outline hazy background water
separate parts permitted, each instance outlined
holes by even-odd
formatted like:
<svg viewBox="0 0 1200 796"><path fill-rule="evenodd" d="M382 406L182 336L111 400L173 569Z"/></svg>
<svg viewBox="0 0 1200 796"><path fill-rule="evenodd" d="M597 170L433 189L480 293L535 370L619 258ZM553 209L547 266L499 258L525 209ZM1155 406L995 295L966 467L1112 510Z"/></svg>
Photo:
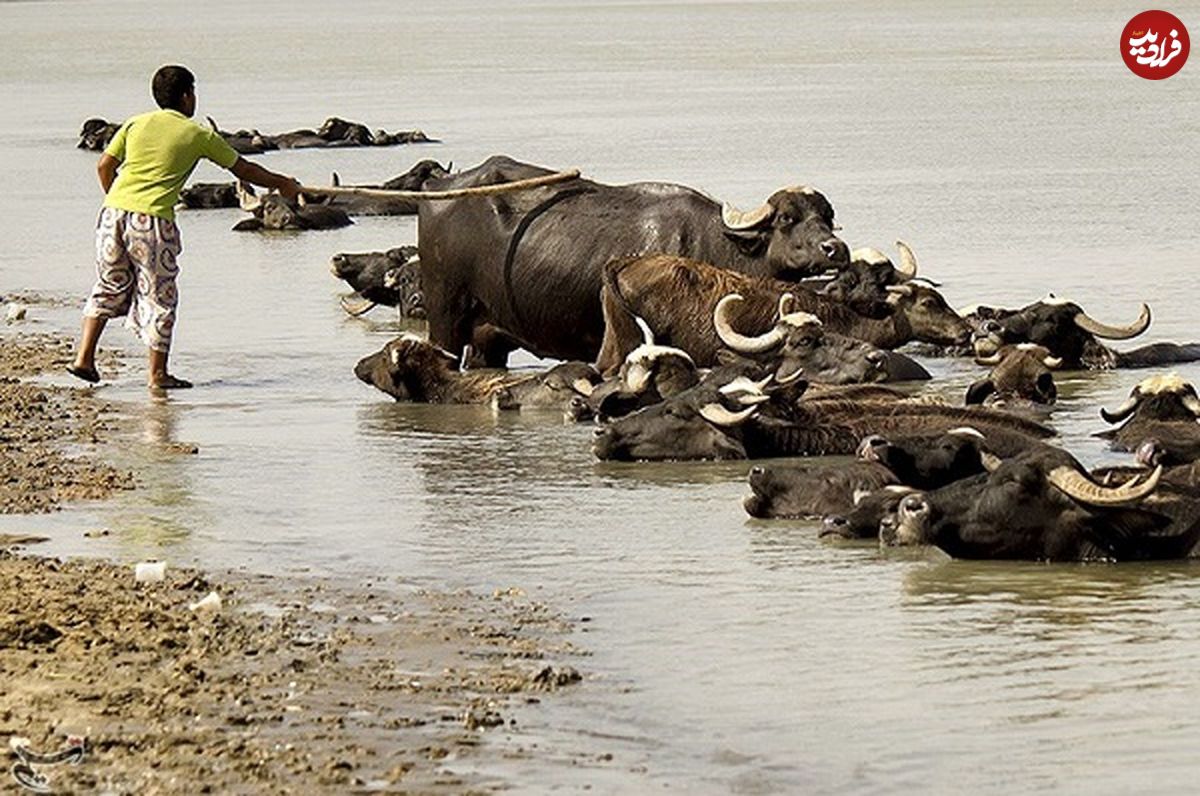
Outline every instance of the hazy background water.
<svg viewBox="0 0 1200 796"><path fill-rule="evenodd" d="M122 454L140 473L144 488L113 502L45 518L3 518L0 529L47 531L50 552L164 557L173 562L483 589L514 584L580 618L587 686L519 713L522 733L495 743L538 744L543 753L487 768L523 790L810 792L1192 791L1200 697L1193 683L1200 633L1196 567L993 565L885 557L870 547L840 549L817 542L812 524L749 521L740 507L746 464L603 465L591 458L588 427L562 426L555 418L397 405L352 378L351 365L397 332L382 310L360 322L342 315L326 262L332 253L386 248L416 239L413 219L364 219L346 230L292 235L232 235L237 211L181 213L184 244L181 321L172 360L199 388L155 405L128 368L101 394L135 403L144 429ZM197 73L200 110L232 129L314 127L333 113L389 129L420 127L446 143L421 147L269 153L261 162L309 181L386 179L426 156L467 167L498 151L613 183L654 178L685 183L747 206L787 183L810 182L830 196L853 246L908 240L955 305L987 300L1021 305L1053 289L1108 322L1127 323L1145 299L1156 311L1148 339L1196 339L1200 104L1196 63L1158 84L1133 77L1117 54L1122 25L1143 7L1116 3L575 3L557 2L321 3L299 0L285 4L0 3L0 233L0 292L31 288L83 298L92 281L92 227L99 199L93 155L72 149L80 122L93 114L115 119L149 108L148 77L163 62L184 62ZM1086 462L1115 458L1088 436L1102 426L1095 409L1119 401L1145 371L1066 376L1054 423ZM976 371L960 363L933 362L945 390L957 395ZM74 330L76 310L36 309L29 328ZM161 456L155 440L196 442L196 458ZM1200 6L1184 2L1168 9L1195 27ZM115 324L103 344L140 350ZM84 542L80 530L101 524L115 535ZM205 164L196 179L223 177Z"/></svg>

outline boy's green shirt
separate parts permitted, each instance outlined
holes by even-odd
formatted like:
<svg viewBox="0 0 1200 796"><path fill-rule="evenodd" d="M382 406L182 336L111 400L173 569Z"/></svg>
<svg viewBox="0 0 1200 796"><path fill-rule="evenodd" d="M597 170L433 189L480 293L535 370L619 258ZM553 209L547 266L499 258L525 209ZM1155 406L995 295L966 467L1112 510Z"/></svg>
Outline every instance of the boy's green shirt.
<svg viewBox="0 0 1200 796"><path fill-rule="evenodd" d="M124 123L104 152L122 162L118 175L106 196L104 206L127 211L144 213L174 221L174 210L181 190L200 158L206 158L227 169L233 167L239 155L219 134L196 124L178 111L166 109L134 116Z"/></svg>

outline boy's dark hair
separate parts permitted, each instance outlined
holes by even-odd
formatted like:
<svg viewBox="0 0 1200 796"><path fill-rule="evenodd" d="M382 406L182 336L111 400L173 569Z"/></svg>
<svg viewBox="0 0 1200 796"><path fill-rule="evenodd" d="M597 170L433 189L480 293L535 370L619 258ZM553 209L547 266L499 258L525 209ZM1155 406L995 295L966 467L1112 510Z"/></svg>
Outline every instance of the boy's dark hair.
<svg viewBox="0 0 1200 796"><path fill-rule="evenodd" d="M176 65L166 65L157 70L152 80L152 94L160 108L182 111L182 102L185 94L194 91L195 79L193 74L185 67Z"/></svg>

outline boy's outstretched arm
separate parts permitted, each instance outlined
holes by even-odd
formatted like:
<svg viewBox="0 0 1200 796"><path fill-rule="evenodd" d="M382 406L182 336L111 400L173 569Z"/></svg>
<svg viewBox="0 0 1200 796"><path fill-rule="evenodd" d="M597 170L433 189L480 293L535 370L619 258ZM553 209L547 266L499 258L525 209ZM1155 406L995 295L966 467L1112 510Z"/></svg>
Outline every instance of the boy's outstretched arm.
<svg viewBox="0 0 1200 796"><path fill-rule="evenodd" d="M97 171L100 183L106 196L117 176L117 172L120 161L111 155L105 153L100 156L97 166Z"/></svg>
<svg viewBox="0 0 1200 796"><path fill-rule="evenodd" d="M280 194L289 199L295 199L300 192L301 184L295 178L272 171L240 157L230 170L234 175L240 179L265 188L278 190Z"/></svg>

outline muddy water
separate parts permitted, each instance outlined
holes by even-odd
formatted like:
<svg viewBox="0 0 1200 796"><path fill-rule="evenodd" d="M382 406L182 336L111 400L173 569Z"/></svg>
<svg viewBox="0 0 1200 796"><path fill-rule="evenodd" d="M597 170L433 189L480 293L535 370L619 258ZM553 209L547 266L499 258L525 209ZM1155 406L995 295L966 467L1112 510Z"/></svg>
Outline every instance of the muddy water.
<svg viewBox="0 0 1200 796"><path fill-rule="evenodd" d="M881 555L870 546L836 548L817 542L811 524L750 522L739 507L746 465L603 465L588 454L589 428L564 426L555 417L395 405L351 378L352 363L398 331L381 310L364 322L343 317L326 264L331 254L413 242L412 219L367 219L344 231L263 237L229 233L236 211L182 214L185 248L175 363L199 389L153 404L128 369L103 394L134 403L137 427L121 455L142 473L144 488L109 505L0 522L0 529L48 532L52 552L164 557L187 563L478 588L518 585L581 618L589 686L520 714L521 733L492 740L541 752L484 765L528 790L811 792L1179 791L1191 788L1200 701L1193 684L1200 633L1196 567L986 565ZM0 4L0 207L0 292L26 287L82 296L91 282L91 226L99 199L91 156L72 149L78 123L91 114L117 118L147 107L146 78L161 62L182 61L198 72L201 110L231 128L292 129L337 114L390 129L420 127L447 143L417 148L270 153L262 162L312 181L385 179L425 156L468 166L497 151L607 180L674 179L748 206L782 185L806 181L826 191L855 246L906 238L953 302L1027 302L1053 289L1113 323L1132 320L1142 299L1156 311L1148 339L1200 338L1194 322L1200 198L1198 65L1159 85L1135 79L1118 59L1117 38L1132 9L1120 4L1013 4L1000 13L938 3L697 3L297 3L283 15L243 4L205 3L202 11L111 2L100 12L65 3ZM1088 463L1114 458L1089 434L1100 429L1096 407L1118 401L1142 373L1065 376L1054 424ZM974 374L964 364L932 362L942 390L957 395ZM75 311L37 308L33 328L74 328ZM196 443L198 457L162 454L161 440ZM114 327L104 343L137 351L127 332ZM80 528L104 525L115 532L103 540L82 540Z"/></svg>

